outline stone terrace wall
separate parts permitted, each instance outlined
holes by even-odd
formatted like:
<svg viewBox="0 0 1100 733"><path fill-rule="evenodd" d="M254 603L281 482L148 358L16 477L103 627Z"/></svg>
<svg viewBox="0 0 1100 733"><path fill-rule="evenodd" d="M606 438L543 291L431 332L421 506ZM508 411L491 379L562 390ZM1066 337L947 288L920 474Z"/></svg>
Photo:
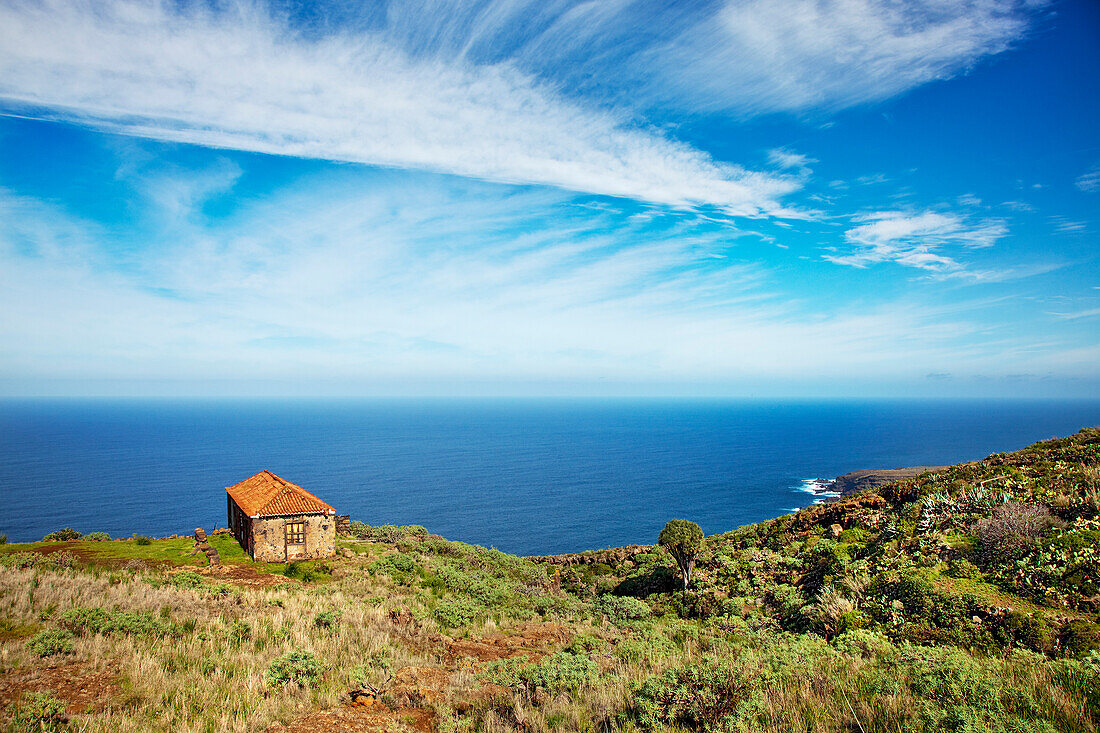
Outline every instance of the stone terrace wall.
<svg viewBox="0 0 1100 733"><path fill-rule="evenodd" d="M630 545L624 547L575 553L545 556L530 556L525 559L540 563L565 566L589 564L598 564L617 565L631 559L638 554L647 554L657 551L657 545Z"/></svg>

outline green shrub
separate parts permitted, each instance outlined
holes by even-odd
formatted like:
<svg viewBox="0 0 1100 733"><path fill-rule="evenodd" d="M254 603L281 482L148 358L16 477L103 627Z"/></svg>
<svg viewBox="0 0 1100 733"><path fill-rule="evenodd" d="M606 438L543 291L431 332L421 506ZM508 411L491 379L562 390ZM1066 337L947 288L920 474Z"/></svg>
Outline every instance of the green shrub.
<svg viewBox="0 0 1100 733"><path fill-rule="evenodd" d="M433 612L434 617L443 627L452 628L463 626L471 622L483 611L483 607L474 601L464 600L443 601L438 604Z"/></svg>
<svg viewBox="0 0 1100 733"><path fill-rule="evenodd" d="M227 634L230 639L239 642L246 640L252 637L252 627L248 622L237 619L228 627Z"/></svg>
<svg viewBox="0 0 1100 733"><path fill-rule="evenodd" d="M104 635L118 634L151 637L181 636L188 630L186 624L182 625L174 623L167 619L155 617L151 614L117 611L113 612L97 607L78 607L61 614L59 620L63 627L77 634L94 633Z"/></svg>
<svg viewBox="0 0 1100 733"><path fill-rule="evenodd" d="M1095 649L1100 649L1100 625L1083 620L1072 620L1064 627L1059 641L1065 655L1074 658L1083 658Z"/></svg>
<svg viewBox="0 0 1100 733"><path fill-rule="evenodd" d="M981 572L978 567L968 560L964 559L953 559L948 562L948 566L945 574L951 577L962 579L972 579L981 577Z"/></svg>
<svg viewBox="0 0 1100 733"><path fill-rule="evenodd" d="M842 613L839 618L837 626L837 631L841 633L869 628L872 624L872 620L862 611L857 609Z"/></svg>
<svg viewBox="0 0 1100 733"><path fill-rule="evenodd" d="M862 528L856 527L852 527L842 531L837 539L839 543L848 544L862 542L866 536L866 532Z"/></svg>
<svg viewBox="0 0 1100 733"><path fill-rule="evenodd" d="M237 596L240 592L238 588L230 584L222 582L205 588L207 594L212 597L217 598L221 598Z"/></svg>
<svg viewBox="0 0 1100 733"><path fill-rule="evenodd" d="M318 613L314 618L314 627L328 631L333 634L338 630L342 613L338 611L326 611Z"/></svg>
<svg viewBox="0 0 1100 733"><path fill-rule="evenodd" d="M881 657L894 650L894 646L885 636L878 632L865 629L853 629L840 634L832 640L833 646L840 652L850 656L857 656L866 658Z"/></svg>
<svg viewBox="0 0 1100 733"><path fill-rule="evenodd" d="M49 542L54 541L70 541L80 539L82 535L79 531L69 527L67 527L52 532L43 537L43 541Z"/></svg>
<svg viewBox="0 0 1100 733"><path fill-rule="evenodd" d="M992 515L978 522L974 528L979 544L981 561L987 564L1009 564L1019 559L1036 547L1043 531L1058 523L1047 508L1041 505L1012 502L994 508Z"/></svg>
<svg viewBox="0 0 1100 733"><path fill-rule="evenodd" d="M399 552L395 552L384 556L370 565L371 571L378 571L383 572L397 579L403 578L417 568L417 564L415 560L406 554Z"/></svg>
<svg viewBox="0 0 1100 733"><path fill-rule="evenodd" d="M83 539L87 541L110 541L111 539L109 533L100 531L92 532L83 535Z"/></svg>
<svg viewBox="0 0 1100 733"><path fill-rule="evenodd" d="M540 688L552 696L562 692L576 692L581 686L594 684L599 674L598 664L586 654L576 654L565 649L547 657L535 664L526 664L517 659L500 660L489 665L479 677L498 685L520 689L531 693Z"/></svg>
<svg viewBox="0 0 1100 733"><path fill-rule="evenodd" d="M7 710L9 718L8 730L14 733L40 733L46 731L62 731L68 728L68 719L64 703L47 692L31 692L23 695L17 703L13 703Z"/></svg>
<svg viewBox="0 0 1100 733"><path fill-rule="evenodd" d="M151 538L147 536L134 534L132 538L136 545L143 546L147 546L151 544L152 540Z"/></svg>
<svg viewBox="0 0 1100 733"><path fill-rule="evenodd" d="M5 534L0 534L0 545L7 544L8 542L8 536Z"/></svg>
<svg viewBox="0 0 1100 733"><path fill-rule="evenodd" d="M73 650L73 634L66 629L52 629L41 631L33 636L27 643L27 647L40 658L59 654L67 654Z"/></svg>
<svg viewBox="0 0 1100 733"><path fill-rule="evenodd" d="M192 571L182 571L172 575L168 578L167 583L176 587L193 589L204 586L204 577Z"/></svg>
<svg viewBox="0 0 1100 733"><path fill-rule="evenodd" d="M1049 651L1052 647L1053 631L1048 623L1041 617L1031 616L1015 611L1010 611L996 621L991 623L994 638L1000 646L1008 647L1015 644L1037 652Z"/></svg>
<svg viewBox="0 0 1100 733"><path fill-rule="evenodd" d="M289 685L307 686L316 683L321 679L323 672L322 666L318 659L311 653L303 651L293 651L275 658L271 663L265 677L266 682L269 687L277 687Z"/></svg>
<svg viewBox="0 0 1100 733"><path fill-rule="evenodd" d="M736 729L732 720L738 707L750 695L753 676L745 674L741 666L727 658L706 657L698 664L688 664L670 669L661 676L648 678L633 694L631 712L641 727L648 730L662 730L669 726L681 726L690 730L721 731Z"/></svg>
<svg viewBox="0 0 1100 733"><path fill-rule="evenodd" d="M650 607L643 600L627 596L605 595L596 600L595 607L606 616L614 625L621 625L628 622L645 618L650 615Z"/></svg>
<svg viewBox="0 0 1100 733"><path fill-rule="evenodd" d="M627 662L639 662L652 663L670 657L678 651L678 647L672 640L660 633L652 632L652 633L634 638L625 639L616 646L615 651L616 655Z"/></svg>
<svg viewBox="0 0 1100 733"><path fill-rule="evenodd" d="M579 655L566 651L560 651L525 669L522 676L531 689L542 687L552 696L564 691L575 692L580 686L594 683L599 671L597 663L586 655Z"/></svg>
<svg viewBox="0 0 1100 733"><path fill-rule="evenodd" d="M33 567L44 561L44 556L34 552L17 552L11 553L0 554L0 564L10 567L19 568L24 568Z"/></svg>

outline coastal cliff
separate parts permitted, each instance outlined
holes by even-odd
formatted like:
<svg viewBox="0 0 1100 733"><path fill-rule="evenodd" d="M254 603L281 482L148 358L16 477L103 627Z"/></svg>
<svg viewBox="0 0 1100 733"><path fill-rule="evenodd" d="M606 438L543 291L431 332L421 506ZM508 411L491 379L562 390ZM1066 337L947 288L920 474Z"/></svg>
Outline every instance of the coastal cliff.
<svg viewBox="0 0 1100 733"><path fill-rule="evenodd" d="M860 491L875 489L881 486L901 480L913 478L924 473L943 470L947 466L920 466L918 467L907 467L892 469L863 469L850 472L837 477L833 482L833 490L843 496Z"/></svg>

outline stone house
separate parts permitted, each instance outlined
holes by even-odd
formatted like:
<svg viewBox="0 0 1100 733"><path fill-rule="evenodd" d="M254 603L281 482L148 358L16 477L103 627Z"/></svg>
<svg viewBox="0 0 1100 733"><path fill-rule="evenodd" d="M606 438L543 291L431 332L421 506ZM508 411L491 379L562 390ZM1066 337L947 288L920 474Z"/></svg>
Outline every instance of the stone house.
<svg viewBox="0 0 1100 733"><path fill-rule="evenodd" d="M265 470L239 483L226 488L229 528L244 549L255 561L278 562L326 558L335 555L336 518L334 508L306 490L277 476L269 471Z"/></svg>

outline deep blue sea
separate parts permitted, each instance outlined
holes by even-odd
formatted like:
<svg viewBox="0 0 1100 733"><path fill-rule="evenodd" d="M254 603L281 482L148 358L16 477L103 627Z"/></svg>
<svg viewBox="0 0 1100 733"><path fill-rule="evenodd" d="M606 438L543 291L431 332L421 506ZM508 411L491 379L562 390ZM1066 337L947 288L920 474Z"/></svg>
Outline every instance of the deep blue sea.
<svg viewBox="0 0 1100 733"><path fill-rule="evenodd" d="M394 400L339 401L47 400L0 402L0 531L14 541L32 541L59 527L160 536L225 525L225 488L265 468L316 493L342 512L371 524L419 524L444 536L520 554L558 553L654 541L662 525L673 516L694 519L709 535L782 514L815 501L802 487L805 480L864 468L946 464L980 458L1100 423L1100 401L937 401L799 402L668 400Z"/></svg>

